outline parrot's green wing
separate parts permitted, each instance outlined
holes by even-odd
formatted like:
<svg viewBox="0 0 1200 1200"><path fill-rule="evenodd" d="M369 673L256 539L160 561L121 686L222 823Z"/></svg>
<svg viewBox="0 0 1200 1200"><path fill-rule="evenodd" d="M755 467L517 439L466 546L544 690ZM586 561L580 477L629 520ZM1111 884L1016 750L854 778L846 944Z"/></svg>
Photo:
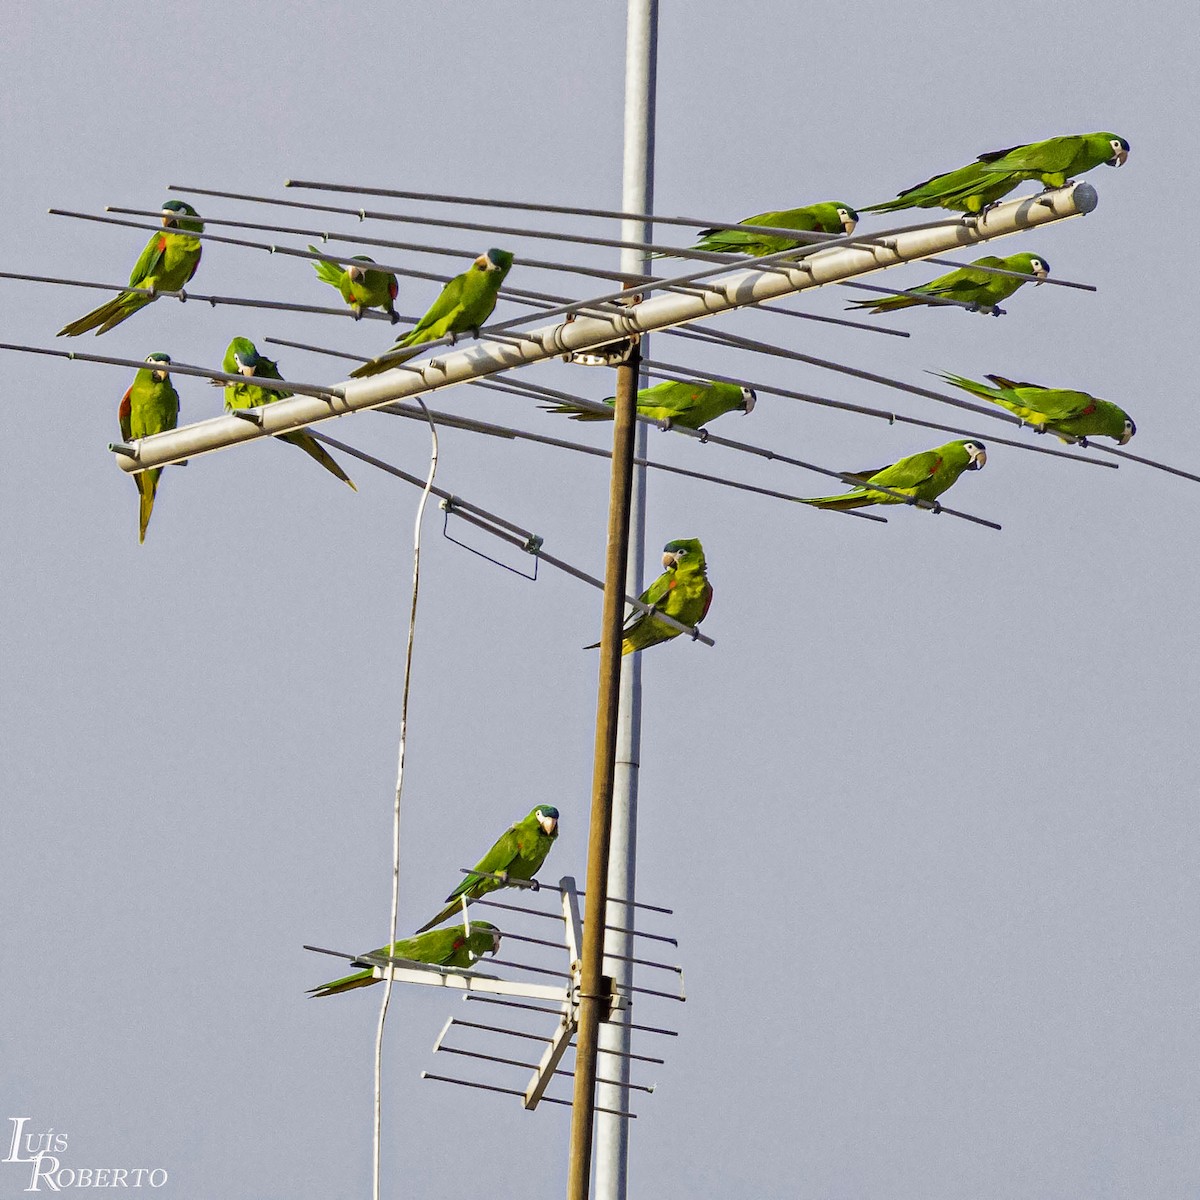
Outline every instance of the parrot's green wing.
<svg viewBox="0 0 1200 1200"><path fill-rule="evenodd" d="M167 236L163 234L155 234L146 245L131 271L129 282L130 287L142 287L145 281L159 274L167 247Z"/></svg>
<svg viewBox="0 0 1200 1200"><path fill-rule="evenodd" d="M1068 170L1079 148L1080 138L1073 136L1064 136L1010 148L1006 150L989 152L979 156L979 161L984 164L983 169L988 172L1006 171L1059 173Z"/></svg>
<svg viewBox="0 0 1200 1200"><path fill-rule="evenodd" d="M510 867L519 854L519 847L515 828L510 827L475 866L475 870L492 874L502 873ZM448 902L459 898L470 889L482 882L479 876L467 874L447 898Z"/></svg>
<svg viewBox="0 0 1200 1200"><path fill-rule="evenodd" d="M912 487L927 480L934 475L941 463L941 456L933 450L918 453L900 460L896 463L873 473L869 478L870 482L897 489Z"/></svg>
<svg viewBox="0 0 1200 1200"><path fill-rule="evenodd" d="M424 333L441 322L450 318L461 305L465 282L465 275L459 275L454 277L447 283L438 297L411 333L399 341L397 345L409 345L415 336Z"/></svg>

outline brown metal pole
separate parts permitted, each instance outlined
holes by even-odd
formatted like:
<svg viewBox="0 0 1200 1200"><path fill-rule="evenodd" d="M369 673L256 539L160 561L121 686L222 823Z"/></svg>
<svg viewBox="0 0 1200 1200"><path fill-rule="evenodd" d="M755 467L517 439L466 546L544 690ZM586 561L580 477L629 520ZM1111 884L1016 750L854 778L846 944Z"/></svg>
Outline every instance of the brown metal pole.
<svg viewBox="0 0 1200 1200"><path fill-rule="evenodd" d="M609 998L601 995L604 936L616 744L625 584L629 542L629 511L633 474L636 397L641 356L635 346L628 362L618 367L599 671L597 713L586 884L587 896L582 948L580 1012L576 1046L573 1106L568 1165L568 1200L587 1200L590 1188L598 1032L601 1013Z"/></svg>

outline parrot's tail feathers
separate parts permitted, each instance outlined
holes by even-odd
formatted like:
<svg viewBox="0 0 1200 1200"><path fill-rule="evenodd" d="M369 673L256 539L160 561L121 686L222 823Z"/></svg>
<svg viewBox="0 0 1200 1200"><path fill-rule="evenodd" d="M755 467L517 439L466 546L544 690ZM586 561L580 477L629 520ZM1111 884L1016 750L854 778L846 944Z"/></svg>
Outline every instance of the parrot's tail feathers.
<svg viewBox="0 0 1200 1200"><path fill-rule="evenodd" d="M143 305L129 307L128 301L141 298L127 293L121 293L76 320L69 323L58 332L57 336L79 336L98 327L99 334L119 323Z"/></svg>
<svg viewBox="0 0 1200 1200"><path fill-rule="evenodd" d="M420 352L420 347L403 352L403 348L411 343L399 342L392 349L354 369L350 374L352 378L361 378L376 375L406 361Z"/></svg>
<svg viewBox="0 0 1200 1200"><path fill-rule="evenodd" d="M823 509L841 511L862 507L875 502L869 495L863 492L853 492L840 495L814 498L803 500L806 504Z"/></svg>
<svg viewBox="0 0 1200 1200"><path fill-rule="evenodd" d="M315 999L341 993L378 982L371 971L364 971L308 990L308 994Z"/></svg>
<svg viewBox="0 0 1200 1200"><path fill-rule="evenodd" d="M321 280L334 286L339 286L344 269L335 263L318 259L311 262L316 273ZM309 245L308 250L315 254L323 253L316 247Z"/></svg>
<svg viewBox="0 0 1200 1200"><path fill-rule="evenodd" d="M599 421L612 419L612 414L599 413L588 410L582 410L568 403L550 404L539 406L544 410L548 412L565 415L574 420L585 421Z"/></svg>
<svg viewBox="0 0 1200 1200"><path fill-rule="evenodd" d="M423 933L441 924L457 912L461 910L461 901L456 898L440 911L439 914L416 930L417 934Z"/></svg>
<svg viewBox="0 0 1200 1200"><path fill-rule="evenodd" d="M583 647L583 649L587 650L598 649L600 645L600 641Z"/></svg>
<svg viewBox="0 0 1200 1200"><path fill-rule="evenodd" d="M161 469L156 468L141 473L135 477L139 493L139 544L143 544L155 501L157 487Z"/></svg>
<svg viewBox="0 0 1200 1200"><path fill-rule="evenodd" d="M340 466L312 436L301 430L277 436L291 444L296 445L331 473L357 491L356 486Z"/></svg>

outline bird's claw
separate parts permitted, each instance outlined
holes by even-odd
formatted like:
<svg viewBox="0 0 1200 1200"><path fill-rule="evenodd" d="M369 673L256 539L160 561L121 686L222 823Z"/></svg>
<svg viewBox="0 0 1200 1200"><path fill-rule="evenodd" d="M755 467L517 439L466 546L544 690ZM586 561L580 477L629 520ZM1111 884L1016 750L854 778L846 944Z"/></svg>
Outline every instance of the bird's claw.
<svg viewBox="0 0 1200 1200"><path fill-rule="evenodd" d="M536 892L540 890L540 885L536 879L529 880L530 886L529 890Z"/></svg>
<svg viewBox="0 0 1200 1200"><path fill-rule="evenodd" d="M658 428L662 431L669 431L672 427L673 422L671 418L667 417L660 420L656 423Z"/></svg>
<svg viewBox="0 0 1200 1200"><path fill-rule="evenodd" d="M705 444L709 440L710 434L707 428L701 428L698 432L698 439L701 444Z"/></svg>
<svg viewBox="0 0 1200 1200"><path fill-rule="evenodd" d="M388 310L389 319L392 326L400 322L400 315L394 310Z"/></svg>

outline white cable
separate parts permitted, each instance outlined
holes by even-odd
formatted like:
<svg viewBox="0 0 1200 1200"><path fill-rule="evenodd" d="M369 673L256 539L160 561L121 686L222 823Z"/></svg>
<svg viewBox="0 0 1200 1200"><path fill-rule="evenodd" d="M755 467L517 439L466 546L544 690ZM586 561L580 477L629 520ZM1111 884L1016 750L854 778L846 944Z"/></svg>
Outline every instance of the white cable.
<svg viewBox="0 0 1200 1200"><path fill-rule="evenodd" d="M427 480L418 505L414 531L412 592L403 680L397 774L393 808L392 883L389 934L386 944L390 949L397 939L399 885L401 800L406 746L407 720L416 614L419 590L421 530L424 511L433 485L438 459L438 441L436 428L423 401L417 396L417 402L425 413L431 432L431 455ZM381 1082L383 1035L393 985L395 964L389 962L377 1030L374 1071L373 1142L373 1200L380 1200L381 1110Z"/></svg>

